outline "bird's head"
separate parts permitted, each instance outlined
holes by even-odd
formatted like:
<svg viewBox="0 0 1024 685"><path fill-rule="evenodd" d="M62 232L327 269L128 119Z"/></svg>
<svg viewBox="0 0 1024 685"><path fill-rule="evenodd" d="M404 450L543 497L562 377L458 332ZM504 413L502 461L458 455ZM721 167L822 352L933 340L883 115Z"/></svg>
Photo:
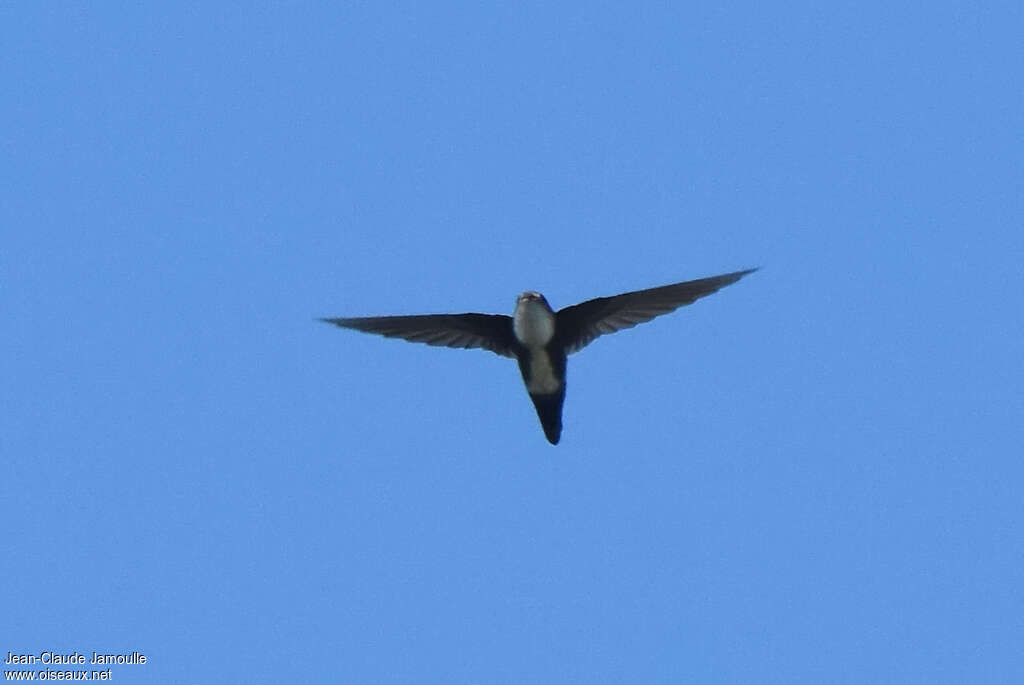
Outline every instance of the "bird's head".
<svg viewBox="0 0 1024 685"><path fill-rule="evenodd" d="M526 305L539 304L548 309L551 309L545 297L541 293L534 291L525 291L517 298L517 306Z"/></svg>

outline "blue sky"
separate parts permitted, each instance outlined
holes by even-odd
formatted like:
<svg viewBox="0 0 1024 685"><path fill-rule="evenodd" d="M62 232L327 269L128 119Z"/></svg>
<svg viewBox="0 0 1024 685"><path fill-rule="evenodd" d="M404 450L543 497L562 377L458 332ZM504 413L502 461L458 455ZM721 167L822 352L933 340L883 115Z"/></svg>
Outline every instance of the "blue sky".
<svg viewBox="0 0 1024 685"><path fill-rule="evenodd" d="M0 651L144 652L148 664L113 666L113 679L129 682L575 683L1009 683L1024 680L1024 516L1021 505L1024 172L1020 3L409 3L255 4L11 3L1 9L0 210L1 519L6 537ZM510 313L520 290L540 289L557 309L584 299L756 266L760 272L678 313L596 342L571 360L562 444L547 445L512 361L483 352L431 348L330 328L313 317L468 311Z"/></svg>

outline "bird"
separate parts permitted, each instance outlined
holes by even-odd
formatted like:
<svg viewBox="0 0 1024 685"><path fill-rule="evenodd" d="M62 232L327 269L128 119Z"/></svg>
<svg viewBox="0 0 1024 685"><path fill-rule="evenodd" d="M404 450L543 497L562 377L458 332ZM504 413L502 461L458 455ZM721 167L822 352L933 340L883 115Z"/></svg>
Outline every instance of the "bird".
<svg viewBox="0 0 1024 685"><path fill-rule="evenodd" d="M562 413L566 390L567 357L581 350L600 336L630 328L694 302L740 280L758 269L747 269L740 271L589 300L554 311L543 294L535 291L526 291L519 295L513 315L472 313L357 317L351 318L319 318L324 322L348 329L437 346L466 349L478 348L517 360L526 389L534 405L546 439L553 445L559 444L562 430Z"/></svg>

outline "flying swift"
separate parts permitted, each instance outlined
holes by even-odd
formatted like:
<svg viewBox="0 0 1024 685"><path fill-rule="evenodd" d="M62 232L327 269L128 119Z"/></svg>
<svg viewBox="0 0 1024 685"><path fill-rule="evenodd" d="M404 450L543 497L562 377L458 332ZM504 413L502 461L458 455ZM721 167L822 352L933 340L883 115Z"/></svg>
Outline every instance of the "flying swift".
<svg viewBox="0 0 1024 685"><path fill-rule="evenodd" d="M484 349L517 360L528 393L534 405L546 438L552 444L559 444L562 428L562 411L565 397L567 357L585 347L598 337L632 327L691 303L735 282L756 269L741 271L590 300L554 311L544 296L536 291L526 291L519 296L513 315L471 313L343 318L323 318L319 320L345 328L437 346Z"/></svg>

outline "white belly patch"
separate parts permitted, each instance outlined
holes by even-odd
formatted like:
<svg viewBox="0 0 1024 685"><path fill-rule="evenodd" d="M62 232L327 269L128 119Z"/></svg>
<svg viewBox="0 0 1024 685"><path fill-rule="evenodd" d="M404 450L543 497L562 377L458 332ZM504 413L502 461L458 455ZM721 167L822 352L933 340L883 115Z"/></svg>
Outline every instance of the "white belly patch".
<svg viewBox="0 0 1024 685"><path fill-rule="evenodd" d="M529 365L529 381L526 387L531 394L551 394L559 391L561 387L560 381L556 378L549 355L542 349L537 349L532 355Z"/></svg>

